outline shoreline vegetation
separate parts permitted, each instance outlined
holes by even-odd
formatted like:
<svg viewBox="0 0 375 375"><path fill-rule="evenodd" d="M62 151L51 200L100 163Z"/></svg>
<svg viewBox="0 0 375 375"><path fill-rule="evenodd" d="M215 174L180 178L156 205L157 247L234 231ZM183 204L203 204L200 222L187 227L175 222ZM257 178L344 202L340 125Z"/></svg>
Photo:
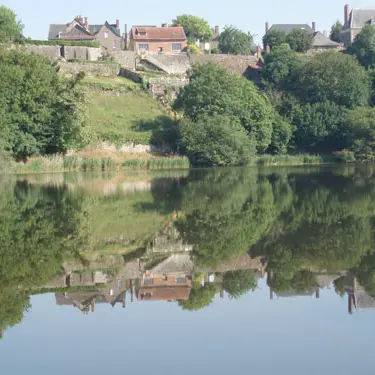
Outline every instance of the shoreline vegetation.
<svg viewBox="0 0 375 375"><path fill-rule="evenodd" d="M35 157L26 163L21 162L10 164L6 172L12 174L37 173L60 172L78 172L101 171L145 170L188 169L192 167L187 156L156 156L145 158L131 158L124 160L120 160L110 157L49 155L47 156ZM293 166L314 165L333 164L344 163L338 157L303 154L296 155L264 155L256 157L243 166Z"/></svg>

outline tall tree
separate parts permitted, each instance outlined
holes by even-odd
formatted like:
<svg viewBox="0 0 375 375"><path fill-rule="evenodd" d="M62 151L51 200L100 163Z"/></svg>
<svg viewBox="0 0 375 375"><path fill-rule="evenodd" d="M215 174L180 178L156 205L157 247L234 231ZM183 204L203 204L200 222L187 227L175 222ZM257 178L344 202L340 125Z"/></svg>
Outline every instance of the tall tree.
<svg viewBox="0 0 375 375"><path fill-rule="evenodd" d="M330 35L330 39L335 42L340 43L340 34L342 30L343 26L339 20L338 19L334 25L332 25Z"/></svg>
<svg viewBox="0 0 375 375"><path fill-rule="evenodd" d="M180 25L184 28L187 38L191 40L198 40L203 42L208 41L213 37L213 33L208 22L201 18L193 15L184 14L176 17L172 22L174 26Z"/></svg>
<svg viewBox="0 0 375 375"><path fill-rule="evenodd" d="M355 41L349 50L353 54L357 57L359 62L366 68L375 68L375 27L372 25L365 25L361 32L356 37Z"/></svg>
<svg viewBox="0 0 375 375"><path fill-rule="evenodd" d="M214 64L207 64L196 67L190 78L190 83L182 89L175 103L175 109L184 111L185 116L191 118L194 122L203 115L211 116L218 115L233 117L238 120L248 133L256 139L257 150L262 153L269 145L271 141L272 131L272 122L274 115L274 110L265 96L261 94L253 83L242 77L229 73L226 69Z"/></svg>
<svg viewBox="0 0 375 375"><path fill-rule="evenodd" d="M313 35L311 31L304 29L294 29L287 35L286 40L287 42L294 51L301 53L306 53L312 47Z"/></svg>
<svg viewBox="0 0 375 375"><path fill-rule="evenodd" d="M272 28L263 38L264 49L268 46L272 49L286 43L286 39L287 35L286 34L283 30Z"/></svg>
<svg viewBox="0 0 375 375"><path fill-rule="evenodd" d="M251 53L252 39L251 35L240 30L233 26L226 26L224 30L221 34L219 38L219 49L222 53L226 54L243 55L248 55Z"/></svg>
<svg viewBox="0 0 375 375"><path fill-rule="evenodd" d="M15 13L10 9L4 6L0 6L0 43L12 41L19 41L23 29L23 25L16 19L17 17Z"/></svg>

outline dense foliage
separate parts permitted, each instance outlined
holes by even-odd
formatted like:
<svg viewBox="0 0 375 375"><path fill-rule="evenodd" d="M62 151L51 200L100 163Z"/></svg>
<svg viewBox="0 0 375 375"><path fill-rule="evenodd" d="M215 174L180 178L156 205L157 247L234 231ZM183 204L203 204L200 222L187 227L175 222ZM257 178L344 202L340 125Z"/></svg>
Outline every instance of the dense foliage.
<svg viewBox="0 0 375 375"><path fill-rule="evenodd" d="M313 35L310 30L304 29L294 29L288 34L286 38L286 42L289 44L291 49L297 52L301 53L305 53L312 48Z"/></svg>
<svg viewBox="0 0 375 375"><path fill-rule="evenodd" d="M341 41L340 34L342 30L343 26L339 20L333 25L332 25L330 33L330 39L335 42L340 43Z"/></svg>
<svg viewBox="0 0 375 375"><path fill-rule="evenodd" d="M8 51L0 49L0 75L2 79L0 90L1 111L0 116L0 136L15 159L24 159L33 155L63 152L70 146L77 142L79 138L83 119L84 108L82 91L77 87L80 77L70 80L62 79L58 74L57 66L48 59L38 55L25 53L21 48Z"/></svg>
<svg viewBox="0 0 375 375"><path fill-rule="evenodd" d="M270 47L270 49L273 49L285 43L286 43L286 39L287 35L283 30L272 28L263 38L264 49L265 48Z"/></svg>
<svg viewBox="0 0 375 375"><path fill-rule="evenodd" d="M240 30L233 26L226 26L222 32L219 37L219 49L222 53L226 54L243 55L248 55L251 53L251 49L253 40L252 36Z"/></svg>
<svg viewBox="0 0 375 375"><path fill-rule="evenodd" d="M365 25L361 32L358 34L353 44L350 48L350 52L356 56L358 60L364 67L369 68L375 68L375 26L367 24L369 25Z"/></svg>
<svg viewBox="0 0 375 375"><path fill-rule="evenodd" d="M213 37L213 33L208 22L201 18L193 15L184 14L178 16L172 21L173 25L180 25L184 28L186 35L189 40L209 41Z"/></svg>
<svg viewBox="0 0 375 375"><path fill-rule="evenodd" d="M20 41L23 28L23 25L17 20L17 16L13 11L8 8L4 6L0 6L0 43L12 42L16 42Z"/></svg>
<svg viewBox="0 0 375 375"><path fill-rule="evenodd" d="M226 69L222 68L215 64L207 64L198 67L194 70L190 78L190 83L182 89L176 101L175 106L175 110L183 110L185 116L196 122L200 117L217 115L228 116L238 120L241 125L251 137L255 139L258 152L263 152L270 145L272 136L272 123L274 115L273 109L266 97L262 95L252 83L245 79L229 73Z"/></svg>

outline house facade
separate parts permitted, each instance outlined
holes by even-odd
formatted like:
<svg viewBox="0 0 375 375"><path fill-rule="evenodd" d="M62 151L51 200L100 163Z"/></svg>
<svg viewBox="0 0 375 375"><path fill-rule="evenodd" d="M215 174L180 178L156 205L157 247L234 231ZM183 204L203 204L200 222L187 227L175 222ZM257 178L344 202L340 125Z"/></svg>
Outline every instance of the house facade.
<svg viewBox="0 0 375 375"><path fill-rule="evenodd" d="M139 54L178 54L185 51L187 47L187 38L182 26L167 26L165 23L162 27L150 26L133 26L130 31L129 38L129 42L130 48Z"/></svg>
<svg viewBox="0 0 375 375"><path fill-rule="evenodd" d="M99 41L103 52L111 52L124 49L124 39L121 35L120 26L118 19L115 24L109 24L107 21L103 24L90 25L88 22L88 17L82 18L81 16L77 16L73 21L67 24L51 24L50 26L48 40L55 40L78 41Z"/></svg>
<svg viewBox="0 0 375 375"><path fill-rule="evenodd" d="M356 9L350 10L349 5L345 5L344 10L344 25L340 35L340 40L346 47L352 45L356 37L361 31L366 24L371 24L375 25L375 9Z"/></svg>

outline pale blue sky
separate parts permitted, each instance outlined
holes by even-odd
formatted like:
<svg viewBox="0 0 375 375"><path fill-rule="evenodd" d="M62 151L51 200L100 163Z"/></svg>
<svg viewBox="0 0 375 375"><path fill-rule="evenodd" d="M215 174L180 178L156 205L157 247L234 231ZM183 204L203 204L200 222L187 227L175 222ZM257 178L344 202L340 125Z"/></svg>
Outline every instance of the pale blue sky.
<svg viewBox="0 0 375 375"><path fill-rule="evenodd" d="M316 0L312 1L290 0L264 0L260 1L236 0L221 2L217 0L191 0L187 1L165 0L151 0L135 1L113 0L108 1L88 0L66 0L62 1L40 0L1 0L0 4L5 5L14 10L25 25L24 35L36 39L43 39L47 38L49 23L65 23L73 19L75 15L89 16L89 23L101 23L107 20L114 23L116 19L120 20L122 32L125 22L129 25L136 24L160 24L164 22L170 22L176 15L184 13L198 15L208 20L211 25L221 25L232 24L244 30L258 35L257 39L263 37L265 20L271 23L310 23L316 21L318 30L329 30L330 26L338 19L343 20L343 9L346 2L342 0ZM348 4L352 7L375 7L375 3L368 0L354 0Z"/></svg>

